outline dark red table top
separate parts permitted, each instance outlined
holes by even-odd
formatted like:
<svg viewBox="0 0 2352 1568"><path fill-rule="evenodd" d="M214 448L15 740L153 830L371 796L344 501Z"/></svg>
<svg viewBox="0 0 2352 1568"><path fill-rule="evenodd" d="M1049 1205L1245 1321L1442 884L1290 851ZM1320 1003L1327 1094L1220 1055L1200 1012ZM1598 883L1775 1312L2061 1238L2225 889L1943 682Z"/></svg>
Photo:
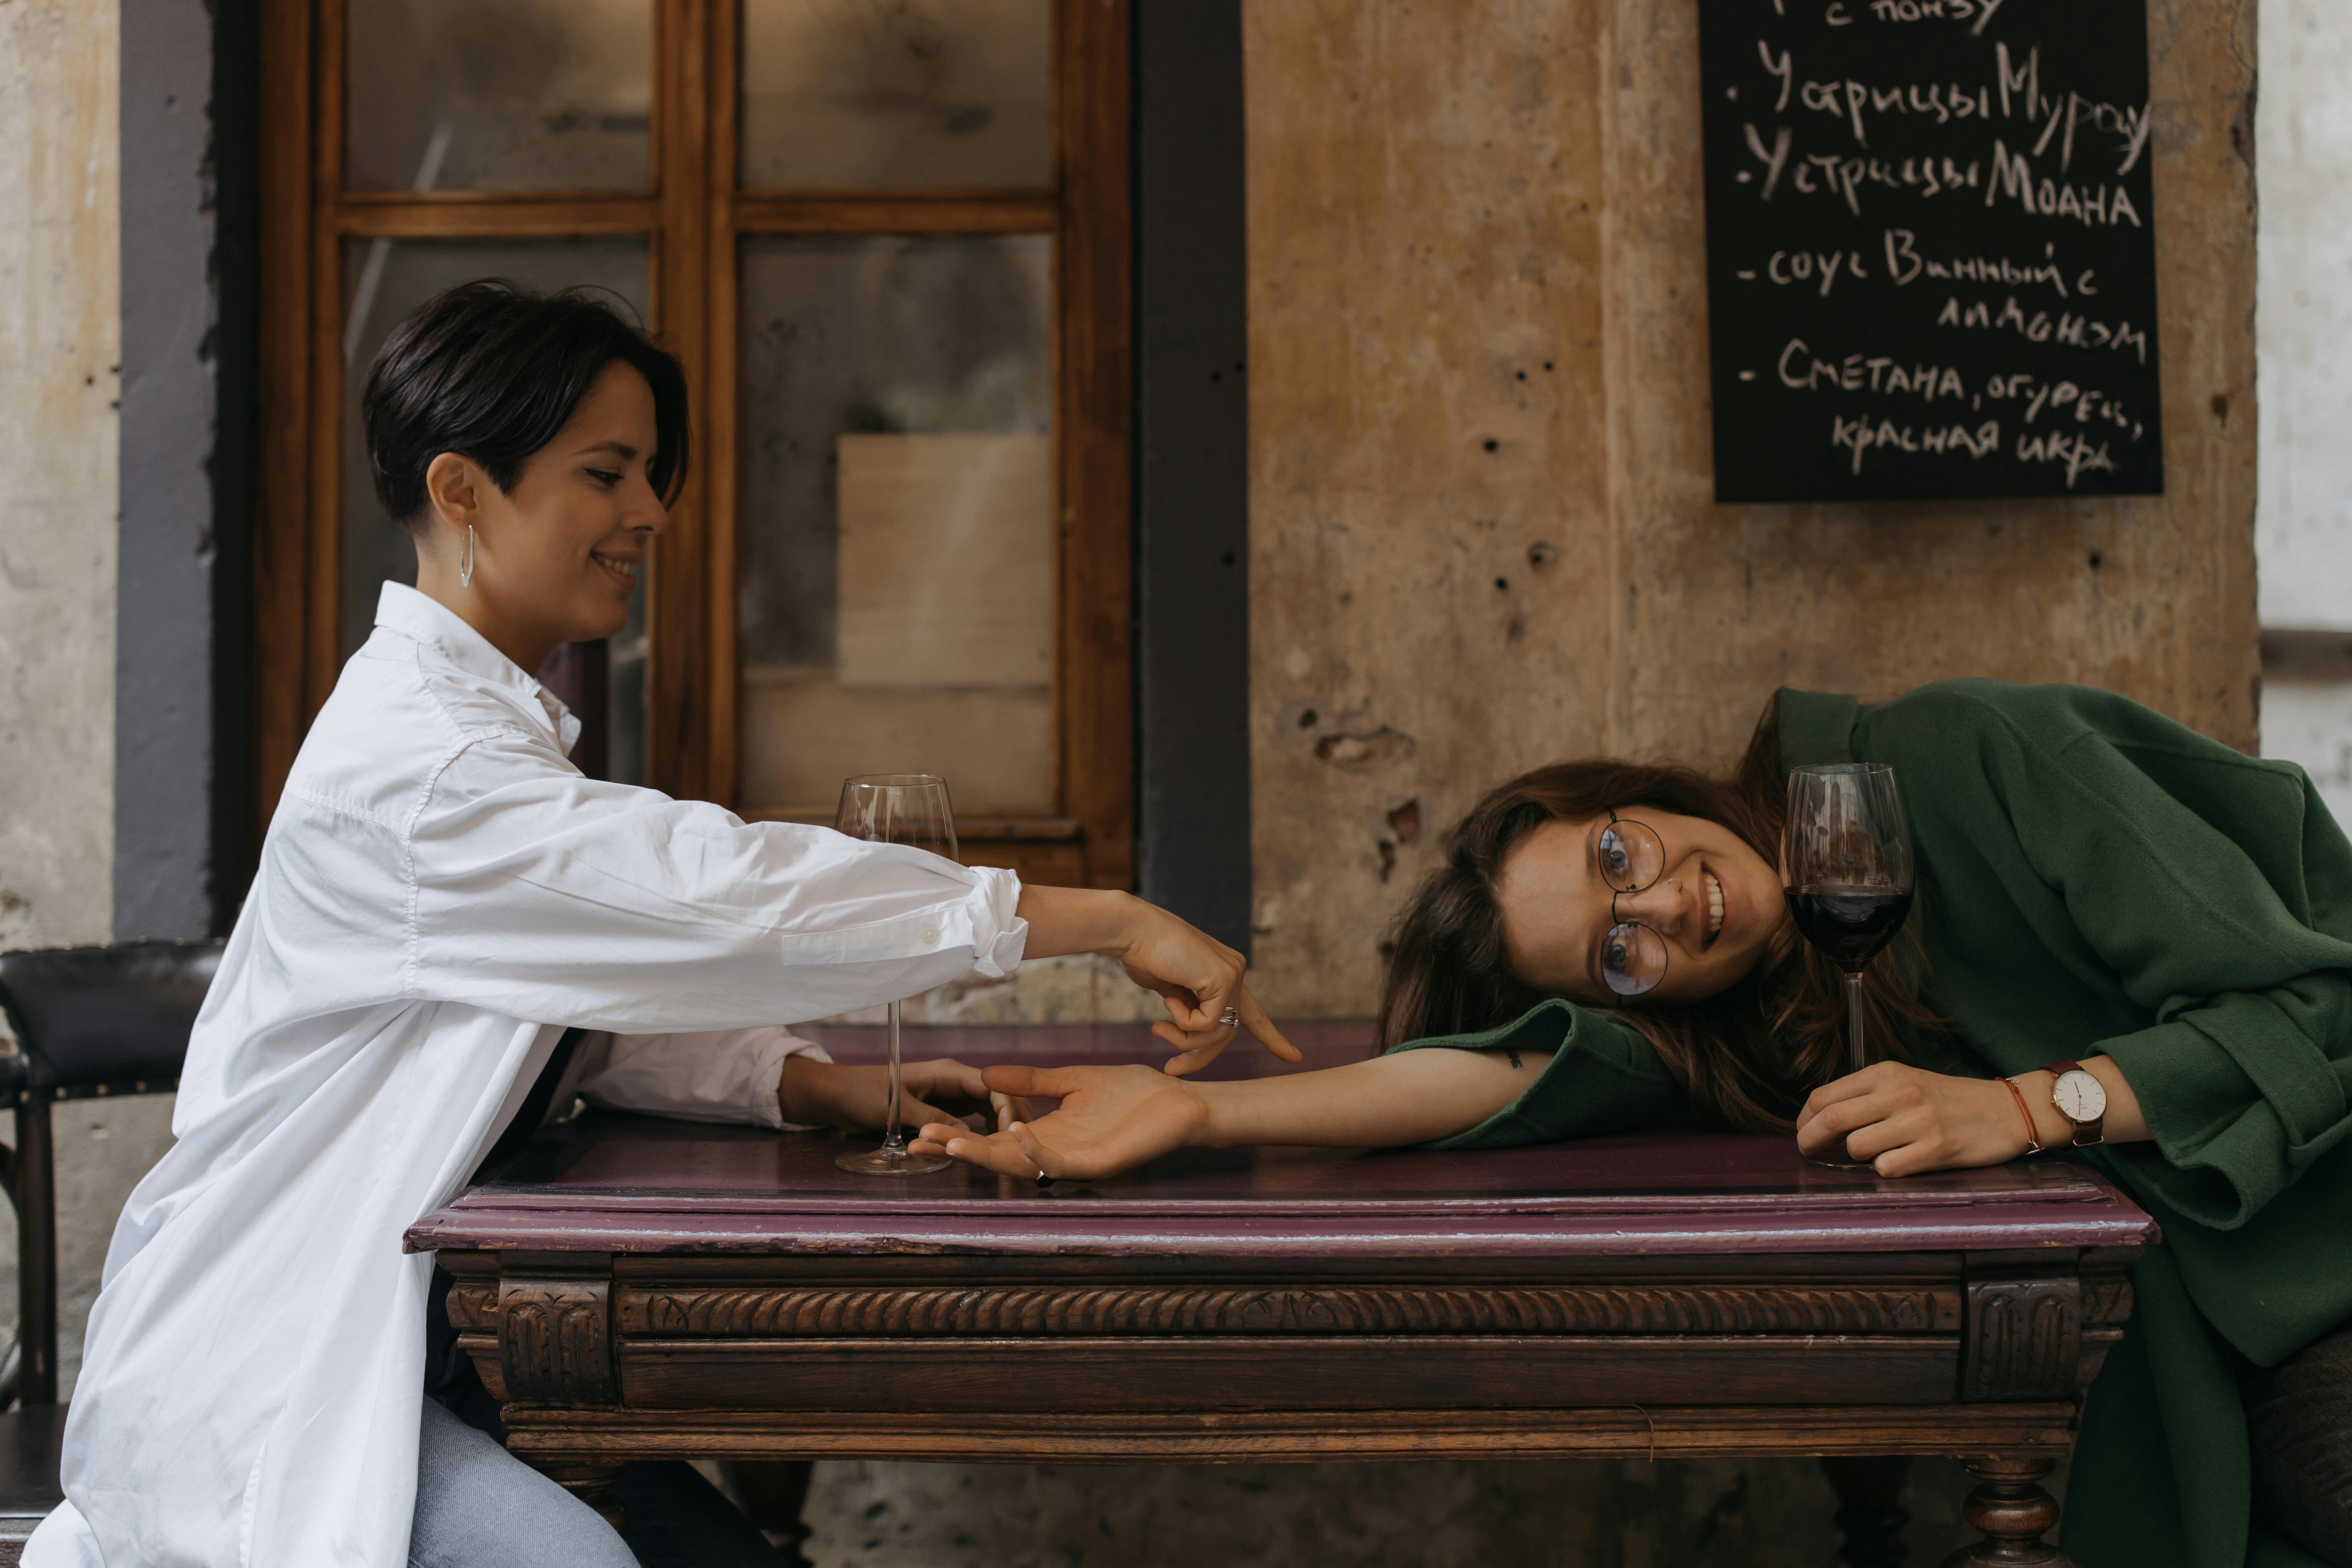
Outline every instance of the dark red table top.
<svg viewBox="0 0 2352 1568"><path fill-rule="evenodd" d="M964 1168L912 1179L859 1178L834 1168L845 1139L593 1113L566 1138L546 1143L410 1228L409 1247L644 1253L856 1255L923 1253L1231 1258L1587 1258L1758 1253L1906 1253L2144 1246L2157 1238L2154 1222L2094 1172L2053 1159L1901 1180L1808 1164L1789 1140L1670 1131L1478 1153L1276 1149L1185 1152L1110 1182L1038 1186ZM908 1059L950 1054L968 1061L1157 1061L1166 1053L1138 1026L908 1029ZM1346 1022L1295 1026L1291 1036L1319 1067L1367 1055L1368 1026ZM839 1060L879 1055L879 1029L830 1029L822 1037ZM1245 1043L1209 1070L1224 1079L1289 1069Z"/></svg>

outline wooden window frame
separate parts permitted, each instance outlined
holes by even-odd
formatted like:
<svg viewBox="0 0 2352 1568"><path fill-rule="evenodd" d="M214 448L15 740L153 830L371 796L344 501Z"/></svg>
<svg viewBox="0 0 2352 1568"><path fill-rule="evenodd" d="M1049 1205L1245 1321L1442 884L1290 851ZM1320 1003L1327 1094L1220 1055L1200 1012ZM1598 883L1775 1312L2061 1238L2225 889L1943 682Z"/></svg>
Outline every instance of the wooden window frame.
<svg viewBox="0 0 2352 1568"><path fill-rule="evenodd" d="M341 189L345 0L262 0L262 485L256 530L257 775L265 826L307 729L338 677L342 400L341 249L345 237L503 238L644 236L654 331L685 365L696 411L694 469L655 552L647 600L646 754L648 783L674 795L734 805L740 689L735 645L738 239L748 235L1046 234L1054 237L1057 576L1055 675L1057 814L961 819L966 858L1045 882L1128 889L1134 882L1133 574L1129 0L1053 0L1055 180L1051 189L797 193L737 189L741 0L656 0L651 192L349 192Z"/></svg>

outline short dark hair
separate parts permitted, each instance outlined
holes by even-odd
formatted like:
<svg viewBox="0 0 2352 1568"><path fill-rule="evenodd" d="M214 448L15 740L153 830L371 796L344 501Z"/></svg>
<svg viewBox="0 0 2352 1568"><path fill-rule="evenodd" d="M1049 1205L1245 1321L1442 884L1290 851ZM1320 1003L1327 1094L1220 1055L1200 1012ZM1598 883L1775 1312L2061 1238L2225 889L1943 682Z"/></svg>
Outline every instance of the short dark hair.
<svg viewBox="0 0 2352 1568"><path fill-rule="evenodd" d="M675 499L688 468L688 384L680 363L596 295L581 288L542 296L494 278L461 284L419 305L392 331L371 367L361 405L374 489L389 515L414 529L427 509L426 470L440 453L456 452L477 462L503 492L510 490L529 458L555 437L604 368L618 361L637 369L651 388L656 408L656 446L648 464L649 481L666 503Z"/></svg>

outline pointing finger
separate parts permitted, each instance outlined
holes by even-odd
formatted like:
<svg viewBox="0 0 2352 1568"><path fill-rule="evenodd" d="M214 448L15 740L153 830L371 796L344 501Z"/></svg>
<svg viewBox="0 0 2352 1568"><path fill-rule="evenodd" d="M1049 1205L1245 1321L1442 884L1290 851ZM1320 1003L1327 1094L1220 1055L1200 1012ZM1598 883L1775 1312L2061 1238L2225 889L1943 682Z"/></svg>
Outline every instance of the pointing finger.
<svg viewBox="0 0 2352 1568"><path fill-rule="evenodd" d="M1234 1005L1244 1027L1278 1058L1294 1063L1303 1061L1303 1053L1290 1043L1263 1010L1244 982L1235 987Z"/></svg>

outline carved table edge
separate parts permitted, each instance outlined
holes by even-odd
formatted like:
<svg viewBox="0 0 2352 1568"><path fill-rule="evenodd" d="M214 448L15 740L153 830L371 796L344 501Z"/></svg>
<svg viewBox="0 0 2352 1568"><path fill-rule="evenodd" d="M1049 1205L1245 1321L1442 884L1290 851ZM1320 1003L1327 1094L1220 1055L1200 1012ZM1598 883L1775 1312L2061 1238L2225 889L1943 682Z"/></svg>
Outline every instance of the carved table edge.
<svg viewBox="0 0 2352 1568"><path fill-rule="evenodd" d="M866 1413L713 1414L511 1405L506 1410L510 1451L536 1465L646 1458L804 1458L1001 1462L1311 1462L1345 1460L1609 1457L1681 1458L1904 1454L2064 1457L2073 1447L2076 1412L2072 1403L1897 1407L1628 1407L1477 1414L1418 1411L1117 1415L1035 1413L997 1418Z"/></svg>
<svg viewBox="0 0 2352 1568"><path fill-rule="evenodd" d="M1962 1296L1958 1288L1926 1285L1816 1285L1599 1284L1454 1286L1415 1284L1049 1284L940 1286L620 1286L614 1302L617 1331L626 1336L761 1338L1306 1334L1950 1334L1961 1327ZM460 1288L451 1294L453 1320L462 1311L471 1327L489 1305L488 1292Z"/></svg>

